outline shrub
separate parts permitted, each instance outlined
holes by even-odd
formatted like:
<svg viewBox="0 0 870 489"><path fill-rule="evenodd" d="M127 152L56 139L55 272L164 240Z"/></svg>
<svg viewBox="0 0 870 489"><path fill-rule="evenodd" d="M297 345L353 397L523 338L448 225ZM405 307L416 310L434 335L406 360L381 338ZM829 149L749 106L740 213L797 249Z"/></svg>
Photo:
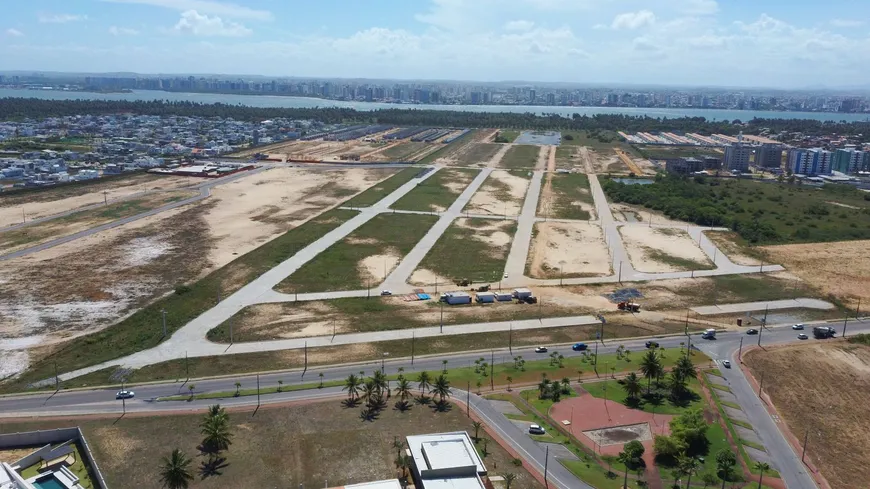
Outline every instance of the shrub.
<svg viewBox="0 0 870 489"><path fill-rule="evenodd" d="M179 285L175 287L174 291L176 295L182 295L190 292L191 290L190 286L184 285Z"/></svg>

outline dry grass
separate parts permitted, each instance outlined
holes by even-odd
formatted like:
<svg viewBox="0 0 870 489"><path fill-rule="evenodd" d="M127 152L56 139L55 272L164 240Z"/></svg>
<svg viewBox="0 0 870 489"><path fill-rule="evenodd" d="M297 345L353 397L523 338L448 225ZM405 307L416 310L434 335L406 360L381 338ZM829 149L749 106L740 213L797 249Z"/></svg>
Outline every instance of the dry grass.
<svg viewBox="0 0 870 489"><path fill-rule="evenodd" d="M753 351L744 356L744 361L757 376L763 370L765 377L765 389L794 435L800 437L810 430L807 453L819 466L822 473L834 489L865 487L870 477L870 439L867 435L870 430L870 347L832 341Z"/></svg>
<svg viewBox="0 0 870 489"><path fill-rule="evenodd" d="M870 298L870 262L867 258L870 247L870 240L829 243L799 244L768 246L761 248L773 261L782 265L791 272L824 292L846 300L852 301L860 298L866 301Z"/></svg>
<svg viewBox="0 0 870 489"><path fill-rule="evenodd" d="M398 477L394 461L393 439L409 435L453 431L467 431L473 434L471 422L457 405L446 412L434 412L432 408L415 404L409 411L401 413L389 407L373 422L360 421L358 408L347 409L336 401L260 409L253 418L248 410L230 412L233 443L226 454L227 460L219 475L203 478L197 475L190 488L321 487L326 480L329 487ZM115 418L13 424L5 423L0 431L43 429L76 424L81 426L94 452L95 457L110 487L161 488L158 476L159 459L176 446L195 459L193 466L196 470L203 459L196 450L200 438L198 426L202 414L152 417L127 417L114 424ZM483 461L492 473L513 472L518 475L515 487L538 489L542 487L526 471L511 464L512 457L495 442L488 443L489 456Z"/></svg>

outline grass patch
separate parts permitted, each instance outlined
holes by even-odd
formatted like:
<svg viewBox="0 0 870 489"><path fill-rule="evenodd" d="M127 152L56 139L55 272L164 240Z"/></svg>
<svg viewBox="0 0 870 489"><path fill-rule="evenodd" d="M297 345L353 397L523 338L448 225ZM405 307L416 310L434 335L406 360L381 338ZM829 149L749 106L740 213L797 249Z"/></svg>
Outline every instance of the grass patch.
<svg viewBox="0 0 870 489"><path fill-rule="evenodd" d="M546 174L550 181L553 198L549 210L548 216L559 219L567 219L588 220L592 217L588 211L575 204L575 202L582 202L594 206L587 175L579 173L561 174L550 174Z"/></svg>
<svg viewBox="0 0 870 489"><path fill-rule="evenodd" d="M99 332L71 340L51 353L34 360L29 369L18 378L3 385L2 390L7 392L24 390L30 383L52 378L55 372L55 362L60 372L66 372L122 357L157 345L162 340L163 334L161 322L155 319L161 317L161 310L166 310L166 324L169 335L215 305L219 294L226 297L356 215L353 211L331 210L295 228L233 261L221 268L138 311L127 318Z"/></svg>
<svg viewBox="0 0 870 489"><path fill-rule="evenodd" d="M448 156L454 153L462 146L469 144L469 140L478 130L472 130L448 144L442 144L441 148L427 155L417 162L421 164L428 164L432 163L439 158L443 156Z"/></svg>
<svg viewBox="0 0 870 489"><path fill-rule="evenodd" d="M404 258L438 219L436 216L408 214L379 214L342 240L329 247L276 286L276 290L287 293L298 292L317 292L368 288L384 277L367 277L367 272L361 269L360 262L365 258L389 252Z"/></svg>
<svg viewBox="0 0 870 489"><path fill-rule="evenodd" d="M250 396L255 396L259 393L256 388L240 389L239 390L203 393L190 395L178 395L159 398L158 401L187 401L209 399L221 399ZM260 395L272 394L280 392L290 392L304 390L309 390L322 388L343 386L345 381L327 381L322 383L318 382L285 386L261 387L259 391Z"/></svg>
<svg viewBox="0 0 870 489"><path fill-rule="evenodd" d="M495 142L500 143L513 143L520 134L520 131L516 130L499 130L495 138Z"/></svg>
<svg viewBox="0 0 870 489"><path fill-rule="evenodd" d="M403 169L394 175L369 188L363 192L343 203L343 206L354 207L366 207L371 206L378 202L414 178L421 172L421 168L416 168L412 167Z"/></svg>
<svg viewBox="0 0 870 489"><path fill-rule="evenodd" d="M822 187L808 187L797 184L762 182L740 179L724 179L709 177L684 178L676 176L658 177L652 185L628 185L608 179L601 183L612 202L639 205L664 213L669 218L705 225L729 227L751 244L769 244L827 242L870 238L870 202L864 199L865 193L849 185L827 184Z"/></svg>
<svg viewBox="0 0 870 489"><path fill-rule="evenodd" d="M719 369L711 369L705 371L706 374L713 375L722 378L724 378L724 376Z"/></svg>
<svg viewBox="0 0 870 489"><path fill-rule="evenodd" d="M82 455L83 451L77 441L71 444L73 449L75 461L72 465L66 467L79 478L78 484L85 489L92 489L98 486L93 483L94 475L92 478L92 469L85 463L85 459ZM42 472L39 471L40 463L37 463L20 471L22 478L27 479L38 475Z"/></svg>
<svg viewBox="0 0 870 489"><path fill-rule="evenodd" d="M409 157L419 152L424 148L428 146L428 143L420 142L404 142L381 151L380 156L393 161L403 161Z"/></svg>
<svg viewBox="0 0 870 489"><path fill-rule="evenodd" d="M730 393L731 391L730 387L721 384L711 383L710 385L712 388Z"/></svg>
<svg viewBox="0 0 870 489"><path fill-rule="evenodd" d="M471 218L462 220L468 226L461 226L457 220L445 232L422 261L419 267L427 269L443 277L458 279L467 278L475 282L495 282L502 278L510 245L494 246L478 238L484 233L475 227L492 225L492 220ZM516 231L516 222L507 220L499 232L507 233L512 239Z"/></svg>
<svg viewBox="0 0 870 489"><path fill-rule="evenodd" d="M534 145L514 145L505 154L499 164L500 167L510 169L532 169L536 167L541 147Z"/></svg>
<svg viewBox="0 0 870 489"><path fill-rule="evenodd" d="M755 449L760 451L767 452L766 448L762 445L745 439L740 438L740 443L744 445Z"/></svg>
<svg viewBox="0 0 870 489"><path fill-rule="evenodd" d="M635 156L641 156L634 147L624 142L617 132L608 130L594 130L592 131L563 131L561 144L569 146L586 146L593 150L600 152L605 152L610 151L615 147L619 148Z"/></svg>
<svg viewBox="0 0 870 489"><path fill-rule="evenodd" d="M450 206L479 172L475 170L456 168L445 168L438 171L432 176L420 183L412 190L396 202L392 207L396 209L423 211L444 211Z"/></svg>
<svg viewBox="0 0 870 489"><path fill-rule="evenodd" d="M649 247L643 247L644 252L647 256L650 259L684 271L697 270L710 270L716 267L708 261L702 262L672 255L657 249Z"/></svg>
<svg viewBox="0 0 870 489"><path fill-rule="evenodd" d="M720 403L724 406L726 406L733 409L742 410L741 406L739 404L732 402L728 401L720 400Z"/></svg>
<svg viewBox="0 0 870 489"><path fill-rule="evenodd" d="M752 425L746 421L734 419L730 419L731 423L735 425L740 426L747 429L753 429Z"/></svg>
<svg viewBox="0 0 870 489"><path fill-rule="evenodd" d="M633 147L643 158L650 159L669 159L687 157L692 157L699 158L705 156L710 156L721 159L723 158L723 153L710 148L696 147L673 146L655 145L637 145Z"/></svg>
<svg viewBox="0 0 870 489"><path fill-rule="evenodd" d="M457 164L464 165L488 163L498 152L501 148L501 145L492 143L471 143L469 148L462 154L457 156Z"/></svg>
<svg viewBox="0 0 870 489"><path fill-rule="evenodd" d="M689 410L703 405L703 401L698 392L698 380L692 379L688 385L691 394L688 398L676 403L665 397L645 397L646 388L644 384L644 390L640 401L636 406L631 404L621 384L614 380L610 380L606 382L584 383L582 388L596 398L605 398L630 408L638 409L648 413L679 415Z"/></svg>
<svg viewBox="0 0 870 489"><path fill-rule="evenodd" d="M622 485L623 477L612 472L608 472L605 468L592 461L577 460L569 460L559 459L558 461L567 469L578 478L597 489L622 489ZM632 484L630 479L629 485Z"/></svg>
<svg viewBox="0 0 870 489"><path fill-rule="evenodd" d="M541 413L547 415L549 418L549 410L555 403L550 399L541 399L539 398L537 389L532 389L528 390L524 390L520 392L520 396L537 410ZM572 387L567 394L562 393L562 398L566 398L577 397L577 393ZM560 381L561 379L556 378L551 379L554 383Z"/></svg>

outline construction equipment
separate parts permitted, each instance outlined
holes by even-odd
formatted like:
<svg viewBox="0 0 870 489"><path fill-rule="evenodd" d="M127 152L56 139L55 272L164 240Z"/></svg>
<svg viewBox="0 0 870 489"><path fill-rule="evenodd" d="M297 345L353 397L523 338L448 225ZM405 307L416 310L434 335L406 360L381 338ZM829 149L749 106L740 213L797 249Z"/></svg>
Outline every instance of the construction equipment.
<svg viewBox="0 0 870 489"><path fill-rule="evenodd" d="M473 289L473 291L478 292L489 292L491 288L490 284L488 284L475 288L477 289Z"/></svg>
<svg viewBox="0 0 870 489"><path fill-rule="evenodd" d="M470 285L471 281L466 278L462 278L464 279L456 280L454 283L458 286L460 286L465 287Z"/></svg>
<svg viewBox="0 0 870 489"><path fill-rule="evenodd" d="M615 150L618 155L623 162L629 169L632 174L639 176L643 174L643 172L631 158L623 151L621 149L615 148Z"/></svg>
<svg viewBox="0 0 870 489"><path fill-rule="evenodd" d="M640 312L641 307L640 304L631 302L624 301L618 303L618 309L623 311L632 312Z"/></svg>

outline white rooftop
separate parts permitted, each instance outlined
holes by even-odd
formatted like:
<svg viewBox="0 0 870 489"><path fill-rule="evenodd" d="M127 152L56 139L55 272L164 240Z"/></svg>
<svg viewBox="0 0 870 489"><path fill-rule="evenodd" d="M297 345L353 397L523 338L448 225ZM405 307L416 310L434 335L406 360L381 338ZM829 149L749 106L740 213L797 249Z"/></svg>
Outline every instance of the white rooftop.
<svg viewBox="0 0 870 489"><path fill-rule="evenodd" d="M344 486L344 489L402 489L401 485L397 479L389 480L370 482Z"/></svg>
<svg viewBox="0 0 870 489"><path fill-rule="evenodd" d="M480 475L486 475L487 470L479 456L471 439L465 431L459 432L411 436L406 438L413 460L413 466L417 475L421 480L423 489L481 489L485 487L480 479Z"/></svg>
<svg viewBox="0 0 870 489"><path fill-rule="evenodd" d="M475 476L476 477L457 477L441 479L425 479L423 483L424 485L424 489L484 489L485 487L479 477Z"/></svg>

